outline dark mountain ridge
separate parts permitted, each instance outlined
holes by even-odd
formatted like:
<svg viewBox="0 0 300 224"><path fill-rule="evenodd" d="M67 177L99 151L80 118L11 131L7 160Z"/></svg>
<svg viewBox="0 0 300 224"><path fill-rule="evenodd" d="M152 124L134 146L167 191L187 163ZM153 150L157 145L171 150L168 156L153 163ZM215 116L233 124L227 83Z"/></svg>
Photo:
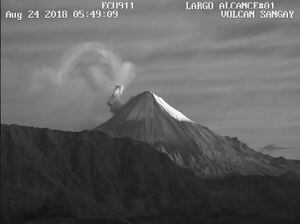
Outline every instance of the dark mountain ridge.
<svg viewBox="0 0 300 224"><path fill-rule="evenodd" d="M1 172L2 176L1 207L4 217L4 223L117 223L295 223L299 222L300 194L300 182L296 180L266 176L238 176L212 180L198 178L194 173L187 169L181 168L171 161L165 153L159 152L148 144L128 138L111 138L106 134L96 131L68 132L45 129L25 127L14 125L1 125Z"/></svg>

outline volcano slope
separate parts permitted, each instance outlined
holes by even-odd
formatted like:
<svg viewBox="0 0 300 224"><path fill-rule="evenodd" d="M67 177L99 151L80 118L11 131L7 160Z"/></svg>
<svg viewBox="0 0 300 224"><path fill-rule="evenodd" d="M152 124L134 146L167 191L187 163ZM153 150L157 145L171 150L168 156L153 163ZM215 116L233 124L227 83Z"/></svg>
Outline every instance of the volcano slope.
<svg viewBox="0 0 300 224"><path fill-rule="evenodd" d="M128 138L111 138L106 134L96 131L67 132L13 125L1 125L1 209L3 216L3 223L24 223L28 224L49 223L79 223L83 224L108 223L273 223L298 223L299 219L300 197L300 181L268 176L238 176L219 179L201 179L188 169L181 168L171 161L167 155L158 151L148 144Z"/></svg>
<svg viewBox="0 0 300 224"><path fill-rule="evenodd" d="M120 110L115 113L113 117L106 122L95 129L106 133L113 137L128 137L149 143L159 151L163 152L169 156L179 166L191 169L199 176L205 177L210 176L243 175L270 175L279 176L283 175L300 176L300 164L296 161L290 161L284 160L284 164L279 162L274 163L274 158L255 151L240 141L236 138L224 137L214 133L206 127L194 122L177 110L173 108L160 97L149 91L145 91L129 100Z"/></svg>

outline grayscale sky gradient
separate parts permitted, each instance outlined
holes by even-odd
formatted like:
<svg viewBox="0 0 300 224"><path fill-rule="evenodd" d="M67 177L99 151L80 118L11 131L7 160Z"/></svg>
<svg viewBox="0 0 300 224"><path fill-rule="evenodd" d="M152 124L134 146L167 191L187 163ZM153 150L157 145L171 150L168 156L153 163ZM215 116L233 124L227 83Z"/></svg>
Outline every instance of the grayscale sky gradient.
<svg viewBox="0 0 300 224"><path fill-rule="evenodd" d="M274 0L278 8L296 10L294 20L224 20L216 13L188 12L184 10L184 1L175 0L136 0L134 9L117 19L79 20L70 19L64 20L24 20L20 22L3 20L3 11L10 9L26 10L31 9L95 9L100 0L1 0L1 46L1 123L10 123L67 130L77 130L93 128L111 117L106 101L112 91L105 88L95 95L86 87L73 85L54 91L49 86L32 93L32 73L42 68L55 68L61 61L65 52L85 42L99 42L116 52L123 60L132 62L136 68L136 76L124 91L124 101L146 89L152 90L191 119L204 125L219 134L238 137L255 149L271 144L294 148L287 157L300 159L300 0Z"/></svg>

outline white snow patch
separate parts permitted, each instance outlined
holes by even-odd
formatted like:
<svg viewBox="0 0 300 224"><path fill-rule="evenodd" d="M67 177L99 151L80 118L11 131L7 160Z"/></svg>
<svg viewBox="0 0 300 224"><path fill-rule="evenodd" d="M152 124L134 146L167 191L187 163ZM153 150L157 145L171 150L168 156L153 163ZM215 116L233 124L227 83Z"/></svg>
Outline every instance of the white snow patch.
<svg viewBox="0 0 300 224"><path fill-rule="evenodd" d="M177 120L182 121L190 122L194 123L193 121L188 118L183 114L179 111L175 109L172 107L160 97L152 93L155 99L162 109L168 113L174 118Z"/></svg>

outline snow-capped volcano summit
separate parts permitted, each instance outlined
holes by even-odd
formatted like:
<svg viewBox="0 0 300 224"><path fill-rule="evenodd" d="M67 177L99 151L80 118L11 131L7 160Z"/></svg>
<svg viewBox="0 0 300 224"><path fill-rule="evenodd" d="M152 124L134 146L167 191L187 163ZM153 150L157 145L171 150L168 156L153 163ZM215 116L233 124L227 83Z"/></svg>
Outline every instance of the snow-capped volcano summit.
<svg viewBox="0 0 300 224"><path fill-rule="evenodd" d="M167 114L178 121L184 121L193 123L193 121L188 118L183 114L179 111L173 108L160 97L154 94L153 92L149 91L145 91L139 95L135 98L136 104L132 109L129 115L127 120L140 120L145 119L149 116L150 117L154 115L154 113L158 112Z"/></svg>
<svg viewBox="0 0 300 224"><path fill-rule="evenodd" d="M233 138L220 136L214 133L206 127L194 122L177 110L172 107L160 97L150 91L146 91L132 98L116 112L112 118L103 124L93 130L102 131L114 137L128 137L149 143L158 150L167 154L174 162L183 167L190 168L199 175L219 176L236 173L243 174L262 174L279 175L284 172L277 167L270 165L271 157L265 155L257 152L251 149L245 144L240 142L237 138Z"/></svg>
<svg viewBox="0 0 300 224"><path fill-rule="evenodd" d="M180 121L192 122L193 124L193 121L188 118L183 114L179 111L170 106L169 104L165 102L162 98L158 96L153 93L152 94L156 101L158 103L162 110L163 110L169 113L170 115L171 116L177 120Z"/></svg>

